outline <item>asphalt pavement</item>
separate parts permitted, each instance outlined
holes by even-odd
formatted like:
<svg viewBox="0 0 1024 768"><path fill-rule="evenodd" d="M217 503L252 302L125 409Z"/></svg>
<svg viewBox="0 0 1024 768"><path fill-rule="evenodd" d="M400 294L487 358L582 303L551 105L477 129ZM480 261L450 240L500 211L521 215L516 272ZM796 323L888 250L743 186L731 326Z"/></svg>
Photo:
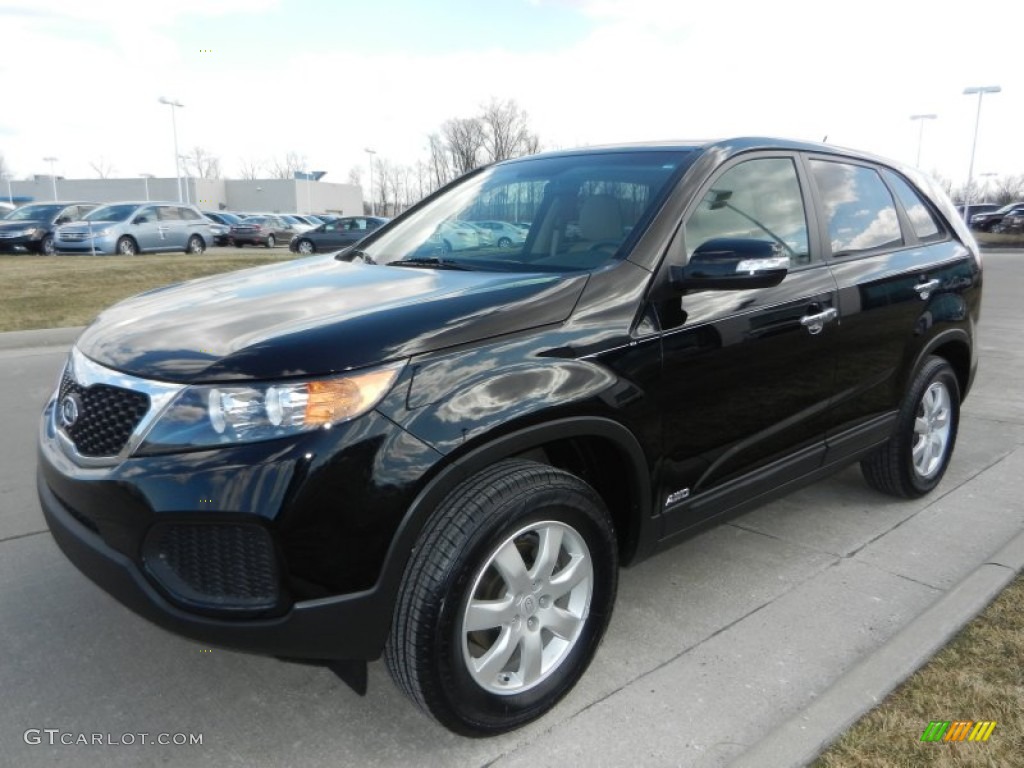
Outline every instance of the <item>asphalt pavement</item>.
<svg viewBox="0 0 1024 768"><path fill-rule="evenodd" d="M952 465L937 491L920 501L894 501L867 488L855 467L717 528L622 573L617 607L606 640L582 682L549 716L515 733L481 741L454 736L418 712L391 684L382 663L371 664L369 694L361 699L327 670L209 648L165 632L130 613L75 570L58 551L43 522L34 491L36 421L66 352L67 331L0 334L0 576L0 766L397 766L655 766L800 765L921 663L1019 571L1024 558L1024 388L1024 303L1024 251L987 252L978 380L964 407L959 439ZM144 743L149 742L201 738L202 744Z"/></svg>

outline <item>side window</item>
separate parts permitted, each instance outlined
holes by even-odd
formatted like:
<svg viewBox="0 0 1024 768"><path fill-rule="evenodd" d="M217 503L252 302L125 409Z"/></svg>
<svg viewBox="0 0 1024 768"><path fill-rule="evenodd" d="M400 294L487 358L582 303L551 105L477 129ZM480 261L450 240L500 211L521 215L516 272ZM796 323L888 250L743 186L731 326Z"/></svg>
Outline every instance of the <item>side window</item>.
<svg viewBox="0 0 1024 768"><path fill-rule="evenodd" d="M831 249L834 255L847 255L876 248L902 246L903 240L893 199L876 171L868 167L832 161L811 160L811 168L827 218Z"/></svg>
<svg viewBox="0 0 1024 768"><path fill-rule="evenodd" d="M185 207L178 208L181 220L192 221L200 220L202 217L194 209Z"/></svg>
<svg viewBox="0 0 1024 768"><path fill-rule="evenodd" d="M158 217L157 209L152 206L148 206L139 210L134 217L133 221L143 220L143 223L154 223L157 221Z"/></svg>
<svg viewBox="0 0 1024 768"><path fill-rule="evenodd" d="M179 208L175 206L160 206L159 211L159 217L161 221L180 221L181 217Z"/></svg>
<svg viewBox="0 0 1024 768"><path fill-rule="evenodd" d="M907 214L914 232L919 240L924 241L936 240L943 238L943 232L930 210L915 190L902 178L891 172L885 170L884 175Z"/></svg>
<svg viewBox="0 0 1024 768"><path fill-rule="evenodd" d="M745 161L731 168L717 178L685 225L684 234L687 258L703 243L716 238L739 238L761 240L781 245L793 267L811 262L806 214L795 166L791 158L764 158Z"/></svg>

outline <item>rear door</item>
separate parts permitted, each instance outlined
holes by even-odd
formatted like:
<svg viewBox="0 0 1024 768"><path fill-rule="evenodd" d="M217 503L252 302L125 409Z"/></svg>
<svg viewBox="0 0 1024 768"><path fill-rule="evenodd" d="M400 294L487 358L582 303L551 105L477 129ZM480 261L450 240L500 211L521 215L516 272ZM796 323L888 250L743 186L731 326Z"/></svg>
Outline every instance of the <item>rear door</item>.
<svg viewBox="0 0 1024 768"><path fill-rule="evenodd" d="M834 388L837 333L835 282L823 257L812 210L805 205L808 181L796 154L783 152L742 157L718 172L704 185L698 205L688 213L678 234L684 242L673 251L684 264L703 242L722 237L760 240L775 245L789 257L789 272L780 285L764 289L687 291L675 302L664 302L658 309L663 332L664 380L661 395L664 420L665 459L660 485L667 535L675 534L820 466L824 456L825 416Z"/></svg>
<svg viewBox="0 0 1024 768"><path fill-rule="evenodd" d="M808 163L827 240L825 245L838 286L841 327L835 404L829 415L829 461L838 460L887 438L916 355L940 322L962 322L967 311L961 292L974 283L969 251L947 230L942 218L908 180L887 168L857 160L811 156Z"/></svg>

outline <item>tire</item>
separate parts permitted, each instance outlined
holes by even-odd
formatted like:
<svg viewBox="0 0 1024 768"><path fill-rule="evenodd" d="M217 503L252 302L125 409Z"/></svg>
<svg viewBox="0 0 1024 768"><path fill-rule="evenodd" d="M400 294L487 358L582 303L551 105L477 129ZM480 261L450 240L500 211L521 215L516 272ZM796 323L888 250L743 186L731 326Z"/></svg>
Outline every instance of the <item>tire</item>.
<svg viewBox="0 0 1024 768"><path fill-rule="evenodd" d="M138 254L138 247L133 238L125 236L120 238L117 242L116 247L117 255L133 256Z"/></svg>
<svg viewBox="0 0 1024 768"><path fill-rule="evenodd" d="M189 239L186 248L186 253L196 255L200 255L207 249L204 241L199 235L192 235Z"/></svg>
<svg viewBox="0 0 1024 768"><path fill-rule="evenodd" d="M507 248L511 247L512 243L511 239L507 237L501 237L498 241L498 247L503 248Z"/></svg>
<svg viewBox="0 0 1024 768"><path fill-rule="evenodd" d="M41 255L52 256L56 254L56 249L53 236L52 234L46 234L40 242L38 251Z"/></svg>
<svg viewBox="0 0 1024 768"><path fill-rule="evenodd" d="M403 577L384 657L395 684L426 712L451 730L469 736L492 735L515 729L545 714L573 687L588 666L609 622L617 586L618 554L612 522L600 496L579 478L550 466L523 460L504 460L462 482L442 501L424 527ZM557 547L554 557L540 557L544 545ZM495 611L495 600L508 601L503 611ZM480 662L490 654L493 662L489 667Z"/></svg>
<svg viewBox="0 0 1024 768"><path fill-rule="evenodd" d="M276 246L276 240L273 234L267 236L266 241L266 246L268 249Z"/></svg>
<svg viewBox="0 0 1024 768"><path fill-rule="evenodd" d="M244 247L242 242L234 241L233 239L232 243L235 247L240 248Z"/></svg>
<svg viewBox="0 0 1024 768"><path fill-rule="evenodd" d="M296 250L299 254L306 255L312 254L316 252L316 248L314 243L307 239L301 239L296 246Z"/></svg>
<svg viewBox="0 0 1024 768"><path fill-rule="evenodd" d="M914 378L901 405L893 435L889 442L861 461L862 472L869 485L886 494L906 498L916 498L927 494L937 486L947 469L955 444L959 424L960 396L959 383L951 366L942 358L932 356L927 358Z"/></svg>

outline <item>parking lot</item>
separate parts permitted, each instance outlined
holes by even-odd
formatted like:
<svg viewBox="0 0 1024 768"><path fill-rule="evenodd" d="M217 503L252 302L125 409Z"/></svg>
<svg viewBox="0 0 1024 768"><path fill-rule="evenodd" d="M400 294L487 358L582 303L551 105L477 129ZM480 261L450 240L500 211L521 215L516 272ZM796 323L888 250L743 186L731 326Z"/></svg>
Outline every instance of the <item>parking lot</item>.
<svg viewBox="0 0 1024 768"><path fill-rule="evenodd" d="M552 714L520 731L490 740L461 739L429 721L396 691L381 663L371 665L369 694L361 699L327 670L213 649L168 634L127 611L77 572L62 556L46 530L34 495L35 424L66 350L56 346L0 348L0 406L8 416L0 457L0 643L7 653L0 670L0 686L7 704L0 715L0 765L270 765L449 766L644 765L721 766L745 750L822 694L845 672L875 651L1024 528L1024 389L1024 355L1018 335L1024 324L1024 251L987 252L978 380L964 407L957 453L938 491L921 500L895 502L868 489L856 467L699 536L624 573L610 631L587 676ZM162 735L201 735L202 744L141 744ZM58 733L51 746L46 729Z"/></svg>

